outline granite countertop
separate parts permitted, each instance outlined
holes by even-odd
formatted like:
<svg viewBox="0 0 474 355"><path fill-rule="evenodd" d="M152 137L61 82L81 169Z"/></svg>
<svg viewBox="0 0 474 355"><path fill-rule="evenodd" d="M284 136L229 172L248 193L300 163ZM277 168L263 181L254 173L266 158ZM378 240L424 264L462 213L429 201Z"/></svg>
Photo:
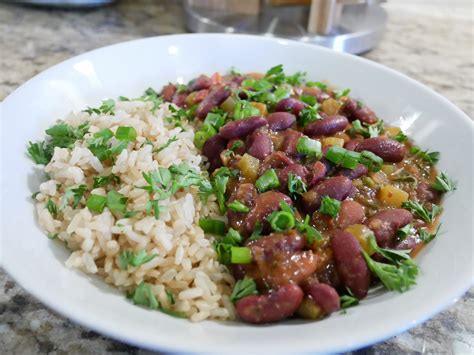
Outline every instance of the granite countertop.
<svg viewBox="0 0 474 355"><path fill-rule="evenodd" d="M122 0L118 4L96 10L69 11L44 9L6 4L0 4L0 31L3 40L0 44L0 100L4 99L7 95L28 79L52 65L89 50L110 44L142 37L185 32L183 16L179 2L170 0ZM377 48L364 56L407 74L434 89L452 101L470 116L474 117L473 81L474 75L474 64L472 54L473 29L472 6L469 0L461 1L420 0L416 1L392 0L384 6L390 16L385 38ZM50 353L54 354L99 353L144 354L148 352L104 337L94 332L74 324L46 308L30 296L0 269L0 349L1 353L12 354ZM474 354L474 287L454 305L422 325L382 343L354 352L358 354L431 353Z"/></svg>

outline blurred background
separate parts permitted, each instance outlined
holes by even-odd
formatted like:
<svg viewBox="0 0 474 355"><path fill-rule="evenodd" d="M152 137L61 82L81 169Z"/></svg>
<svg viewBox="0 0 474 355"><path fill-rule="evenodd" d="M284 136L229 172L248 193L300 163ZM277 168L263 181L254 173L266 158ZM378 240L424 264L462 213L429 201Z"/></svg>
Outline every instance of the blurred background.
<svg viewBox="0 0 474 355"><path fill-rule="evenodd" d="M400 71L436 90L466 112L468 116L474 117L474 23L473 0L201 0L0 0L0 101L25 81L51 66L81 53L107 45L143 37L190 32L211 32L244 33L290 38L362 56ZM0 269L0 354L52 353L57 354L144 354L148 352L112 340L74 324L68 320L51 312L21 289ZM431 320L420 326L382 343L354 352L360 354L433 353L438 354L474 354L474 289L471 289L459 302ZM133 67L128 74L133 76Z"/></svg>

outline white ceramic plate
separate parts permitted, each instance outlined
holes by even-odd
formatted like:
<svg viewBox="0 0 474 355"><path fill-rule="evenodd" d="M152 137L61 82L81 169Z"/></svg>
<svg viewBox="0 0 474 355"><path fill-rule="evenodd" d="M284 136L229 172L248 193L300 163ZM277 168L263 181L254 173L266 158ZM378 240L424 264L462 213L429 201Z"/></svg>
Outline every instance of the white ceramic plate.
<svg viewBox="0 0 474 355"><path fill-rule="evenodd" d="M152 349L184 351L244 351L291 352L302 351L327 352L348 350L380 341L417 325L457 300L472 283L473 257L472 236L472 155L473 125L467 116L445 99L426 87L396 72L370 61L321 48L290 41L249 36L208 34L166 36L139 40L111 46L84 54L57 65L33 78L15 91L2 104L2 202L3 266L17 282L46 305L80 324L122 341ZM457 191L447 197L444 203L442 234L421 252L417 260L421 268L417 286L403 294L387 292L365 299L360 306L350 309L345 315L335 314L320 322L292 321L259 327L238 323L223 323L208 321L196 324L132 305L124 296L99 280L65 268L64 262L69 252L62 246L49 240L40 231L35 221L31 193L37 189L41 176L24 153L28 140L42 139L44 129L71 110L80 110L89 105L94 107L103 99L123 95L131 97L139 96L149 85L157 89L169 81L187 81L200 73L225 72L234 66L244 71L263 71L281 62L288 73L304 69L311 80L328 80L336 86L352 88L351 95L364 101L388 123L401 126L420 146L441 152L440 168L459 182Z"/></svg>

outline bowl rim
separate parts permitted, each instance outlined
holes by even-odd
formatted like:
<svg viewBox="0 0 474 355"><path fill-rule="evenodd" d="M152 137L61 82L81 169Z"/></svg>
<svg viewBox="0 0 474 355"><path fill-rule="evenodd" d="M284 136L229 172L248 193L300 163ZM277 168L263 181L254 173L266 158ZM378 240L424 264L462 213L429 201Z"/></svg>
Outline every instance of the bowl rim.
<svg viewBox="0 0 474 355"><path fill-rule="evenodd" d="M398 79L402 80L435 97L450 109L471 128L471 132L474 132L474 124L467 114L457 107L446 98L434 90L402 73L374 61L354 55L335 51L330 49L303 42L275 37L240 34L206 33L189 33L147 37L120 42L91 50L60 62L33 76L10 93L0 104L0 108L33 82L40 80L45 76L62 66L84 59L93 54L113 48L133 44L144 43L175 38L198 37L202 40L226 37L254 41L288 43L328 53L335 56L345 57L352 61L372 66L382 71L388 72ZM212 346L207 346L200 345L197 350L195 345L183 343L181 347L173 346L135 339L117 328L111 328L104 324L98 324L74 311L70 307L59 304L55 304L48 298L47 293L37 289L30 288L27 280L8 265L2 262L4 258L0 258L0 265L15 282L54 313L58 313L63 317L70 319L75 323L118 341L146 349L166 351L213 351ZM350 344L342 344L338 347L330 350L340 352L362 348L385 340L408 330L424 322L447 307L455 303L474 283L474 273L471 273L471 280L462 287L455 288L444 294L443 301L439 301L436 306L413 321L407 322L401 327L392 326L389 331L378 332L374 331L372 335ZM298 351L313 351L309 347Z"/></svg>

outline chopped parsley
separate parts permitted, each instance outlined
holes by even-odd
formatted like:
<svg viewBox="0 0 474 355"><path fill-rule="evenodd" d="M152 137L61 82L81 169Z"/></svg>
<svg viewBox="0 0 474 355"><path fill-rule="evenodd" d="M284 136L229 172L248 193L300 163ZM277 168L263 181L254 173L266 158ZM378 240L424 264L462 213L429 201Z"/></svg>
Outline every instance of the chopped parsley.
<svg viewBox="0 0 474 355"><path fill-rule="evenodd" d="M122 270L127 270L129 266L136 267L146 263L150 261L155 258L158 254L152 254L148 255L145 250L141 250L136 253L130 250L124 250L118 257L118 261L119 265Z"/></svg>
<svg viewBox="0 0 474 355"><path fill-rule="evenodd" d="M418 231L418 234L421 240L426 244L432 241L438 235L441 224L439 224L435 232L434 233L430 233L428 230L420 228Z"/></svg>
<svg viewBox="0 0 474 355"><path fill-rule="evenodd" d="M301 177L292 173L288 173L288 189L290 196L294 199L298 197L298 195L300 195L307 191L307 187L305 182L303 181Z"/></svg>
<svg viewBox="0 0 474 355"><path fill-rule="evenodd" d="M418 202L409 200L402 203L402 207L410 211L417 217L421 219L427 223L431 223L435 218L438 215L442 212L442 208L434 204L431 204L431 209L428 209Z"/></svg>
<svg viewBox="0 0 474 355"><path fill-rule="evenodd" d="M344 88L346 89L340 89L342 90L335 91L335 98L338 99L342 98L343 97L348 96L349 92L350 94L350 89L348 88Z"/></svg>
<svg viewBox="0 0 474 355"><path fill-rule="evenodd" d="M425 151L421 150L421 148L414 146L410 148L410 153L417 157L418 157L432 165L437 163L439 161L440 153L435 151L433 152L429 152L429 150L425 150Z"/></svg>
<svg viewBox="0 0 474 355"><path fill-rule="evenodd" d="M49 198L46 204L46 207L47 209L51 215L56 216L58 212L58 208L56 204L50 199Z"/></svg>
<svg viewBox="0 0 474 355"><path fill-rule="evenodd" d="M367 124L363 123L362 124L360 120L356 120L352 122L352 127L347 131L351 136L360 135L366 138L370 138L377 137L384 132L384 121L380 120L373 124Z"/></svg>
<svg viewBox="0 0 474 355"><path fill-rule="evenodd" d="M456 182L446 175L446 173L442 172L441 174L437 176L435 180L431 185L431 187L437 191L444 193L456 190L457 186Z"/></svg>
<svg viewBox="0 0 474 355"><path fill-rule="evenodd" d="M359 304L359 299L355 297L350 289L351 288L346 288L348 294L342 295L340 298L341 305L341 309L345 310L348 308L355 306Z"/></svg>
<svg viewBox="0 0 474 355"><path fill-rule="evenodd" d="M100 107L99 108L95 108L87 107L88 108L82 111L85 112L91 115L92 113L101 114L107 114L114 115L115 102L112 98L107 100L103 101Z"/></svg>
<svg viewBox="0 0 474 355"><path fill-rule="evenodd" d="M173 143L177 141L179 139L175 136L173 136L165 143L161 145L157 148L153 150L153 153L156 153L161 151L167 148Z"/></svg>
<svg viewBox="0 0 474 355"><path fill-rule="evenodd" d="M247 277L244 277L246 278L237 281L233 289L230 299L234 303L243 298L252 295L256 295L258 294L256 282L251 278Z"/></svg>
<svg viewBox="0 0 474 355"><path fill-rule="evenodd" d="M317 110L317 106L308 106L304 108L299 112L297 123L298 122L298 126L305 127L310 123L315 121L321 119L321 117Z"/></svg>
<svg viewBox="0 0 474 355"><path fill-rule="evenodd" d="M72 205L74 209L77 208L87 188L87 186L83 184L82 184L75 187L71 187L66 189L64 194L63 197L60 208L61 210L68 204L70 199L72 198L73 199L73 203Z"/></svg>
<svg viewBox="0 0 474 355"><path fill-rule="evenodd" d="M328 196L323 196L321 199L321 204L319 210L320 213L331 216L331 217L336 218L339 213L341 202Z"/></svg>
<svg viewBox="0 0 474 355"><path fill-rule="evenodd" d="M111 174L112 175L104 176L94 176L93 179L93 188L97 188L106 186L112 183L120 183L120 179L117 175Z"/></svg>

